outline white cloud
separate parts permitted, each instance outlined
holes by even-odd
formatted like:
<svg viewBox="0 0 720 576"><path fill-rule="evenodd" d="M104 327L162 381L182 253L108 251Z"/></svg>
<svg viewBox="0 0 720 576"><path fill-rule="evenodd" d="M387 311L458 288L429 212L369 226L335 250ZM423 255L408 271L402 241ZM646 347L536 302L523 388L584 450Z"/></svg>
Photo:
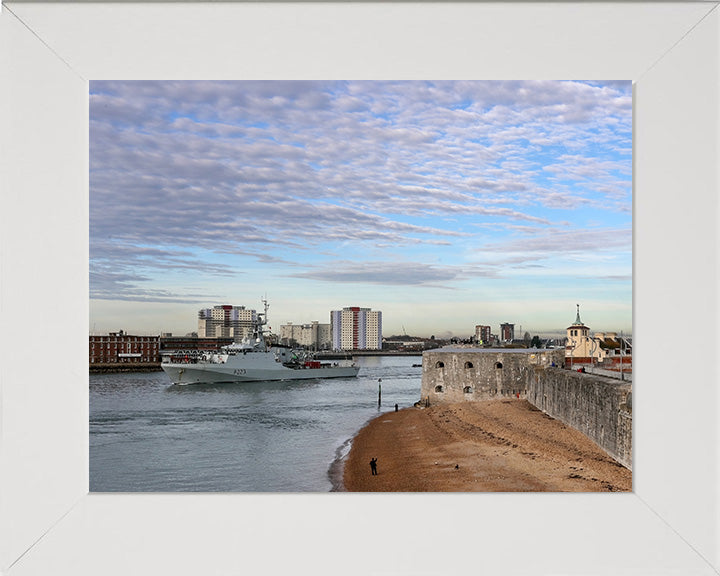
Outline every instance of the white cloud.
<svg viewBox="0 0 720 576"><path fill-rule="evenodd" d="M558 254L568 250L569 237L564 231L569 214L591 208L606 230L618 229L617 216L630 211L630 139L631 100L629 83L535 82L91 82L90 228L92 297L170 300L195 297L175 288L146 288L172 271L194 273L209 279L237 275L252 263L302 279L355 283L371 276L393 285L450 287L471 277L497 277L501 268L457 261L481 229L504 235L521 229L541 231L529 238L484 242L496 253ZM597 235L575 234L575 249L598 250ZM615 239L618 249L629 249L630 235L622 231ZM344 260L349 249L359 261Z"/></svg>
<svg viewBox="0 0 720 576"><path fill-rule="evenodd" d="M382 261L366 261L362 262L344 261L333 261L319 266L313 267L303 272L288 274L289 277L316 280L325 282L338 283L369 284L407 286L420 286L438 288L451 288L455 281L479 277L491 278L496 276L495 271L488 267L474 266L443 266L414 262Z"/></svg>

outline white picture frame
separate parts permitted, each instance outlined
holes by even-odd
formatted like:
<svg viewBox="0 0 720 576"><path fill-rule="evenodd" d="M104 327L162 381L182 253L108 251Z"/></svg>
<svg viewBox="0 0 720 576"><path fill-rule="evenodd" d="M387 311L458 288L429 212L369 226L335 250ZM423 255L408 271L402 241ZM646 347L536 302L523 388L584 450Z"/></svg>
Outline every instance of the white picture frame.
<svg viewBox="0 0 720 576"><path fill-rule="evenodd" d="M0 17L0 192L0 337L3 351L0 363L0 573L15 576L55 574L413 574L717 574L720 570L720 511L718 350L718 159L720 123L720 13L717 2L603 3L210 3L166 4L5 2ZM631 494L327 495L265 494L88 494L88 355L88 80L164 78L534 79L632 80L634 84L634 367L634 490Z"/></svg>

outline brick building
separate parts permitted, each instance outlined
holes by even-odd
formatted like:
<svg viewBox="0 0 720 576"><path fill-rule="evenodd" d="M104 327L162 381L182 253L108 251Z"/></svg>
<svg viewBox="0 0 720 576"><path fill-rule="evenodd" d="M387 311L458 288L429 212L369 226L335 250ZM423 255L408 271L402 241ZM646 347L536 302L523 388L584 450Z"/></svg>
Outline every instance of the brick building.
<svg viewBox="0 0 720 576"><path fill-rule="evenodd" d="M89 336L89 365L100 370L108 369L114 366L122 368L131 368L134 364L139 369L146 367L159 367L163 355L178 353L193 355L204 352L214 351L223 346L233 343L233 338L199 338L195 336L184 336L180 337L166 336L141 336L128 334L121 331L98 336L93 335Z"/></svg>
<svg viewBox="0 0 720 576"><path fill-rule="evenodd" d="M234 337L224 337L204 338L196 336L164 336L160 338L160 356L176 353L180 353L194 355L199 353L215 351L234 342Z"/></svg>
<svg viewBox="0 0 720 576"><path fill-rule="evenodd" d="M132 335L119 331L100 336L90 335L89 340L89 365L98 364L125 364L130 363L143 364L160 362L160 338L156 336L144 336Z"/></svg>

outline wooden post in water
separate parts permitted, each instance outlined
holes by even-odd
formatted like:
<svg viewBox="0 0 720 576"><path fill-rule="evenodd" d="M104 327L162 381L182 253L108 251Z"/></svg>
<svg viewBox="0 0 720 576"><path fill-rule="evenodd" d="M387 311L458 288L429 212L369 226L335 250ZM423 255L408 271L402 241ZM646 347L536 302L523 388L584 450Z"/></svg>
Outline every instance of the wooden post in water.
<svg viewBox="0 0 720 576"><path fill-rule="evenodd" d="M381 386L382 378L378 379L378 407L382 406L381 405Z"/></svg>

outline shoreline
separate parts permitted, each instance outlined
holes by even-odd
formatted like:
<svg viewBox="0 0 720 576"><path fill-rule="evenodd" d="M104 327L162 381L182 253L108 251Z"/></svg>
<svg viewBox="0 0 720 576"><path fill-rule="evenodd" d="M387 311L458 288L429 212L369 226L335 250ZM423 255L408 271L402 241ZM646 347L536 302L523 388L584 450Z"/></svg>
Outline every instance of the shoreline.
<svg viewBox="0 0 720 576"><path fill-rule="evenodd" d="M345 441L343 444L336 449L335 456L328 469L328 477L331 483L331 487L330 492L346 492L343 480L345 465L349 453L352 448L352 445L355 435Z"/></svg>
<svg viewBox="0 0 720 576"><path fill-rule="evenodd" d="M338 449L337 456L349 445L348 453L331 463L329 474L335 492L632 492L632 472L610 457L598 446L578 431L543 413L525 400L504 399L481 402L435 405L428 408L409 407L396 412L386 412L373 418ZM378 458L378 476L371 475L369 463L371 458Z"/></svg>

